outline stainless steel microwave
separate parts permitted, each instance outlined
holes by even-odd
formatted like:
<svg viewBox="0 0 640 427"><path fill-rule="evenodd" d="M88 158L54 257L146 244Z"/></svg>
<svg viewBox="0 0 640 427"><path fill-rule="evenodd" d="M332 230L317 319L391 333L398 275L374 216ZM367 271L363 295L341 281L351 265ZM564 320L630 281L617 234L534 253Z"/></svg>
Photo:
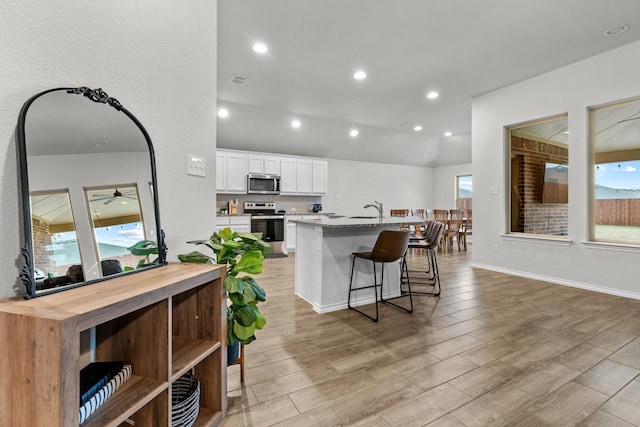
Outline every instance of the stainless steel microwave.
<svg viewBox="0 0 640 427"><path fill-rule="evenodd" d="M247 194L280 194L280 176L278 175L252 174L247 175Z"/></svg>

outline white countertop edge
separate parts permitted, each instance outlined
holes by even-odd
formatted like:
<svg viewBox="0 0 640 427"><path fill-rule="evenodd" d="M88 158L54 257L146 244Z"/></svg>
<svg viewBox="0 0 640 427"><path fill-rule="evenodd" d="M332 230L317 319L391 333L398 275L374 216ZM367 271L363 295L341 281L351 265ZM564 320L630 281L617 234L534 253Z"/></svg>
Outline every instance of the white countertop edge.
<svg viewBox="0 0 640 427"><path fill-rule="evenodd" d="M412 225L425 223L424 219L417 217L386 217L381 220L377 218L353 218L349 217L333 218L324 217L316 220L290 219L290 222L294 222L300 224L305 224L329 228L342 228L365 227L377 227L391 225Z"/></svg>

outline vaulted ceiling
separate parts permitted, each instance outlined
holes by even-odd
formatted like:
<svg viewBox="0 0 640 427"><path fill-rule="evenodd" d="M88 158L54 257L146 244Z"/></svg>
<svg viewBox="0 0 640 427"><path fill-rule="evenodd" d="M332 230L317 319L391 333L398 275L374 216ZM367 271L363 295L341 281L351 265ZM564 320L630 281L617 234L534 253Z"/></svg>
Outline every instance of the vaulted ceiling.
<svg viewBox="0 0 640 427"><path fill-rule="evenodd" d="M471 162L471 105L473 97L511 84L640 39L640 3L636 0L536 0L449 1L433 0L218 0L218 105L229 110L229 116L218 120L218 147L363 161L426 166L441 166ZM628 30L614 36L604 36L604 31L627 24ZM251 47L259 42L266 44L269 50L259 55ZM367 75L362 81L352 78L356 70L364 70ZM434 100L425 97L430 90L440 93ZM301 127L291 128L291 120L298 120ZM355 138L348 134L353 128L360 132Z"/></svg>

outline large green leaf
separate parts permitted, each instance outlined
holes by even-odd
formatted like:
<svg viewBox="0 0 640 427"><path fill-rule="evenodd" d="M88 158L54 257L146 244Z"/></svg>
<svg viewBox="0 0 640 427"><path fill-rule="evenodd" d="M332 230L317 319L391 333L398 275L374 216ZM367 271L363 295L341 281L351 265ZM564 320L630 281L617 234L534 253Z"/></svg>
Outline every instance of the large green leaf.
<svg viewBox="0 0 640 427"><path fill-rule="evenodd" d="M225 228L217 233L222 240L232 240L233 234L232 230L228 227Z"/></svg>
<svg viewBox="0 0 640 427"><path fill-rule="evenodd" d="M245 241L255 242L255 241L259 240L259 237L251 233L241 232L236 232L237 237L238 237Z"/></svg>
<svg viewBox="0 0 640 427"><path fill-rule="evenodd" d="M241 272L245 272L249 274L258 274L262 271L263 267L263 262L264 258L261 252L256 250L252 250L244 253L240 261L235 265L233 270L236 274Z"/></svg>
<svg viewBox="0 0 640 427"><path fill-rule="evenodd" d="M244 326L239 323L235 321L234 320L233 327L233 331L236 336L241 340L246 340L253 336L255 331L255 327L252 323L250 326Z"/></svg>
<svg viewBox="0 0 640 427"><path fill-rule="evenodd" d="M246 276L241 279L244 281L245 285L251 287L256 296L255 299L259 301L266 301L266 293L262 287L258 285L258 283L251 277Z"/></svg>
<svg viewBox="0 0 640 427"><path fill-rule="evenodd" d="M257 318L255 322L255 325L256 329L262 329L266 323L266 319L264 317L259 311L256 306L255 308L254 306L255 313Z"/></svg>
<svg viewBox="0 0 640 427"><path fill-rule="evenodd" d="M213 262L212 258L198 251L194 251L187 254L179 254L178 256L179 260L183 262L198 263L211 263Z"/></svg>
<svg viewBox="0 0 640 427"><path fill-rule="evenodd" d="M257 320L257 316L252 307L246 306L240 307L236 307L235 309L232 305L232 309L234 312L234 321L236 321L243 326L247 327L253 324Z"/></svg>
<svg viewBox="0 0 640 427"><path fill-rule="evenodd" d="M243 281L234 276L226 276L223 285L225 289L229 294L236 293L243 293L245 286Z"/></svg>
<svg viewBox="0 0 640 427"><path fill-rule="evenodd" d="M158 254L157 242L149 240L142 240L127 248L133 255L138 256L147 256L151 254Z"/></svg>

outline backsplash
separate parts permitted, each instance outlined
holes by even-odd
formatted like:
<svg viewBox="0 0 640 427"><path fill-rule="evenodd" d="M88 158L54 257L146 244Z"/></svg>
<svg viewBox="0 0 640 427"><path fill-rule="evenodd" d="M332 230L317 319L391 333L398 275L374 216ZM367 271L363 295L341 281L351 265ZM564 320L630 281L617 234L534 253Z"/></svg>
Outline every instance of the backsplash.
<svg viewBox="0 0 640 427"><path fill-rule="evenodd" d="M244 213L243 207L245 201L254 202L275 202L277 210L284 210L288 213L312 213L312 208L314 203L322 203L322 196L297 196L275 195L267 195L247 194L243 195L221 194L217 196L216 208L216 212L219 213L221 209L227 209L230 200L238 199L238 214Z"/></svg>

